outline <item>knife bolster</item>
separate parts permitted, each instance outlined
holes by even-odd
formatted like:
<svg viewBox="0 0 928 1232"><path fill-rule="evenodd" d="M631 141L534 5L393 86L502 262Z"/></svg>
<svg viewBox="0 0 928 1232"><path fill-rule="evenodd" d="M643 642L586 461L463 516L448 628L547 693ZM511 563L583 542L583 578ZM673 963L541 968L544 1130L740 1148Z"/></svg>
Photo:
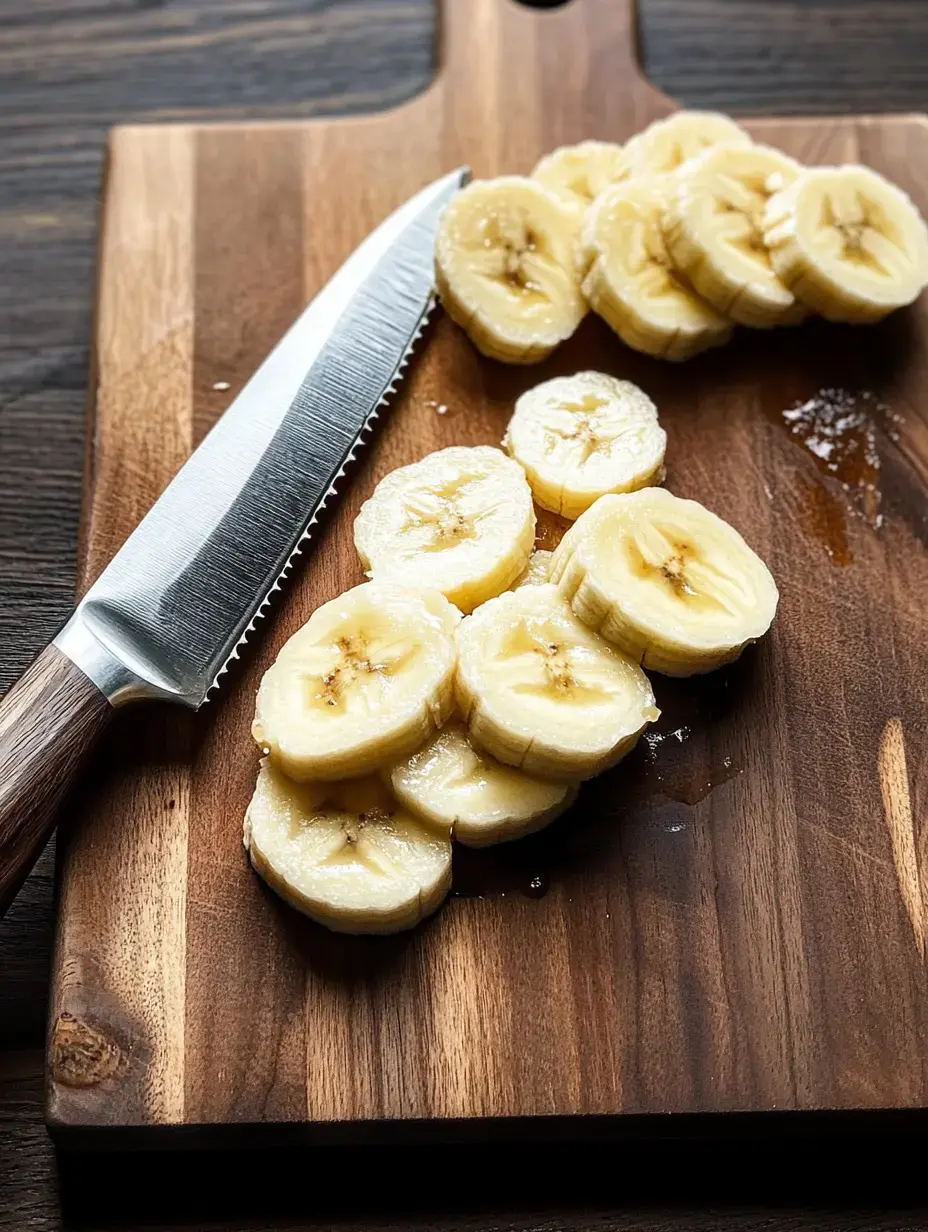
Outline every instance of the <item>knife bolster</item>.
<svg viewBox="0 0 928 1232"><path fill-rule="evenodd" d="M116 626L108 628L86 616L82 604L54 639L53 645L60 651L90 680L114 708L141 700L166 700L196 706L201 699L185 696L166 679L157 679L150 663L133 654L131 639L119 636Z"/></svg>

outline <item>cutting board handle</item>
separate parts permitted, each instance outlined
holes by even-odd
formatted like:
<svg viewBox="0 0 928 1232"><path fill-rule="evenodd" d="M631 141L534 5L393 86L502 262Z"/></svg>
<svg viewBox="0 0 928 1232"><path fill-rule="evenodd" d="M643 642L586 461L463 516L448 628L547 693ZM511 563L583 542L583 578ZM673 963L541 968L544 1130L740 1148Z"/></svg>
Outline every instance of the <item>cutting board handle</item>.
<svg viewBox="0 0 928 1232"><path fill-rule="evenodd" d="M49 645L0 702L0 918L5 913L54 829L58 808L91 748L109 722L113 708L93 683L57 648Z"/></svg>
<svg viewBox="0 0 928 1232"><path fill-rule="evenodd" d="M675 110L675 103L647 80L640 67L635 0L570 0L556 8L534 8L514 0L439 0L438 72L431 88L409 105L427 128L437 113L443 116L442 149L449 166L461 161L470 165L476 177L506 173L528 173L540 155L555 146L587 138L623 142L649 124Z"/></svg>
<svg viewBox="0 0 928 1232"><path fill-rule="evenodd" d="M513 91L531 87L532 81L539 82L550 105L583 94L585 83L594 76L590 64L572 59L573 48L594 48L616 83L615 93L624 108L631 107L644 120L669 111L675 104L647 80L641 68L636 0L569 0L555 7L529 4L518 0L439 0L439 58L441 73L454 96L461 97L499 77L492 66L511 65L514 74ZM590 109L591 119L599 119L607 101L599 95Z"/></svg>

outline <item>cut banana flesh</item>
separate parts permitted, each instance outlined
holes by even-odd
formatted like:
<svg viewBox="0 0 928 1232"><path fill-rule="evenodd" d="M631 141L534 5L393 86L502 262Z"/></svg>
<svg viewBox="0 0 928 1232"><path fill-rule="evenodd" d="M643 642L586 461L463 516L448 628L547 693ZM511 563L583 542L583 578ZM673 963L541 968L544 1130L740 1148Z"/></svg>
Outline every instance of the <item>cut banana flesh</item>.
<svg viewBox="0 0 928 1232"><path fill-rule="evenodd" d="M297 780L346 778L371 771L420 747L449 716L453 703L453 680L456 656L453 631L461 615L438 591L417 591L391 584L373 582L358 586L317 609L306 624L289 639L264 677L258 691L253 736L285 773Z"/></svg>
<svg viewBox="0 0 928 1232"><path fill-rule="evenodd" d="M446 448L386 475L362 507L354 524L355 545L363 563L375 580L390 581L415 587L427 583L465 613L509 587L526 568L535 540L535 517L530 490L523 469L497 449L487 446Z"/></svg>
<svg viewBox="0 0 928 1232"><path fill-rule="evenodd" d="M633 383L588 370L569 377L554 378L526 392L518 399L503 445L524 470L536 501L543 507L572 520L577 517L604 493L629 491L660 481L667 437L658 422L657 408L648 396Z"/></svg>
<svg viewBox="0 0 928 1232"><path fill-rule="evenodd" d="M763 218L770 198L793 183L802 170L798 163L775 149L756 145L716 145L685 165L677 174L678 182L662 224L671 259L700 295L722 313L742 324L759 327L798 323L807 311L775 273L764 240Z"/></svg>
<svg viewBox="0 0 928 1232"><path fill-rule="evenodd" d="M540 361L574 332L587 310L577 284L575 249L580 215L535 179L511 176L473 182L458 194L443 214L436 242L436 286L447 313L466 331L481 353L504 362L529 363Z"/></svg>
<svg viewBox="0 0 928 1232"><path fill-rule="evenodd" d="M928 283L928 230L918 210L903 191L869 168L854 165L808 169L768 202L765 219L765 239L773 267L783 283L802 301L830 320L863 323L878 321L895 309L911 303Z"/></svg>
<svg viewBox="0 0 928 1232"><path fill-rule="evenodd" d="M442 729L424 748L386 773L387 780L398 800L413 813L438 826L453 829L453 836L464 845L479 847L512 840L539 829L556 819L572 804L578 791L572 785L533 778L516 768L501 763L473 745L460 725L453 723Z"/></svg>
<svg viewBox="0 0 928 1232"><path fill-rule="evenodd" d="M497 759L535 776L561 780L586 779L617 763L633 747L643 729L659 715L648 679L636 664L580 622L554 585L526 586L493 599L464 620L458 630L459 662L455 689L459 712L463 716L470 739Z"/></svg>
<svg viewBox="0 0 928 1232"><path fill-rule="evenodd" d="M584 210L609 186L628 177L627 161L622 147L612 143L590 140L575 145L560 147L540 160L531 175L570 205Z"/></svg>
<svg viewBox="0 0 928 1232"><path fill-rule="evenodd" d="M622 183L603 193L588 214L581 246L588 269L581 288L588 302L630 348L670 360L684 360L706 349L724 344L731 337L732 324L692 290L676 272L663 236L662 221L673 182L666 178Z"/></svg>
<svg viewBox="0 0 928 1232"><path fill-rule="evenodd" d="M513 583L512 590L523 586L542 585L549 581L550 565L554 552L542 549L533 552L524 573Z"/></svg>
<svg viewBox="0 0 928 1232"><path fill-rule="evenodd" d="M254 868L273 890L298 910L334 931L353 933L390 933L410 928L437 909L450 888L452 863L450 829L426 824L400 806L382 782L373 776L339 783L294 783L266 760L261 766L255 792L245 817L244 842Z"/></svg>
<svg viewBox="0 0 928 1232"><path fill-rule="evenodd" d="M750 135L727 116L716 112L680 111L663 120L656 121L628 142L624 149L629 172L634 177L657 175L673 172L708 148L721 143L746 146L751 144Z"/></svg>
<svg viewBox="0 0 928 1232"><path fill-rule="evenodd" d="M779 593L767 568L734 528L696 502L682 499L656 487L630 494L604 497L575 523L555 552L551 576L578 618L647 668L678 677L710 671L736 658L745 646L765 634L775 615Z"/></svg>

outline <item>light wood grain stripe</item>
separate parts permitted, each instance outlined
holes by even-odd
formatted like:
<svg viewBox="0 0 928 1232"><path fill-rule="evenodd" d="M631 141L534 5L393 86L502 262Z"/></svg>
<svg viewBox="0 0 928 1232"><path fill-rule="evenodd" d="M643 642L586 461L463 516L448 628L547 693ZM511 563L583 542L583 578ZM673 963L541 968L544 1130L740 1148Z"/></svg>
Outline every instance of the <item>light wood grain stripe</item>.
<svg viewBox="0 0 928 1232"><path fill-rule="evenodd" d="M891 838L893 857L901 895L912 929L917 949L923 960L926 955L926 906L918 858L913 813L909 789L903 728L899 718L892 718L885 725L880 743L878 763L879 777L885 815Z"/></svg>
<svg viewBox="0 0 928 1232"><path fill-rule="evenodd" d="M492 901L458 899L448 903L430 936L427 951L429 1007L428 1106L430 1113L441 1117L462 1117L470 1115L493 1115L500 1107L512 1104L513 1074L506 1064L512 1060L508 1045L513 1031L511 1002L495 1001L490 991L493 980L487 973L499 971L504 961L507 939Z"/></svg>
<svg viewBox="0 0 928 1232"><path fill-rule="evenodd" d="M93 1082L77 1093L63 1084L56 1096L61 1109L79 1097L87 1121L112 1119L114 1104L125 1122L173 1123L184 1120L184 1027L189 766L183 754L186 716L171 710L143 725L143 715L121 714L104 761L110 772L88 800L76 827L62 903L64 927L58 950L66 956L54 1015L70 1014L88 1039L98 1031L120 1057L116 1095ZM191 134L184 130L123 130L112 136L102 246L96 348L97 391L93 467L81 587L97 575L183 463L191 448L193 309L192 255L193 165Z"/></svg>
<svg viewBox="0 0 928 1232"><path fill-rule="evenodd" d="M107 219L111 261L119 265L100 302L100 382L110 401L106 423L110 444L103 457L119 469L111 487L138 494L144 507L154 500L184 462L192 447L193 295L193 143L189 131L173 129L161 134L115 134L112 151L114 184ZM102 968L126 973L125 984L118 992L132 1015L147 1026L152 1052L150 1117L156 1121L179 1122L184 1119L184 1048L187 852L190 782L188 763L170 759L147 766L135 784L135 825L123 828L123 859L113 909L113 929L100 931L101 943L111 947L101 962ZM98 479L98 513L106 517L113 494L104 469ZM120 827L131 813L115 807ZM125 482L128 468L133 471L133 484ZM132 517L123 516L118 524L131 525ZM146 895L138 896L137 885L146 885Z"/></svg>

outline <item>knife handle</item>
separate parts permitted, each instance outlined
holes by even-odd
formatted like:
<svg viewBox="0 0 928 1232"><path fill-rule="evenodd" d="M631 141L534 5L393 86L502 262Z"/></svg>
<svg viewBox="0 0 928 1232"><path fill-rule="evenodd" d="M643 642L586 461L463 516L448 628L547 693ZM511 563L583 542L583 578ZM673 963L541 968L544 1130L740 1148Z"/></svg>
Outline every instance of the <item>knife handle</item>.
<svg viewBox="0 0 928 1232"><path fill-rule="evenodd" d="M58 808L86 757L108 723L113 710L108 700L72 661L54 646L48 646L0 702L0 918L4 915L54 829Z"/></svg>

